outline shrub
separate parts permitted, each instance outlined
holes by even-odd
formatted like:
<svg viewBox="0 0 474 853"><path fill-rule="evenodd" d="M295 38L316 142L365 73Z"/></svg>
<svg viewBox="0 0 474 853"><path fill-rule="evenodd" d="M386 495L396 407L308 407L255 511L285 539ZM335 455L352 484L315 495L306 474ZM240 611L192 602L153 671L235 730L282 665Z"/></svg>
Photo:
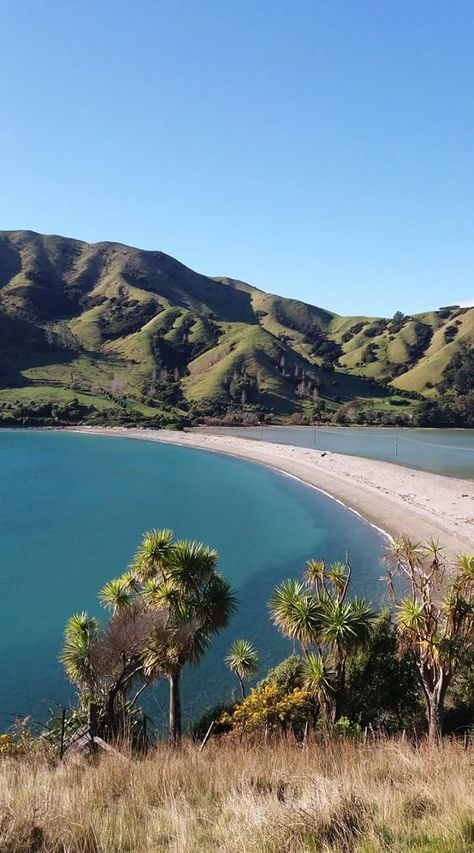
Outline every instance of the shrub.
<svg viewBox="0 0 474 853"><path fill-rule="evenodd" d="M279 689L285 693L289 693L298 688L302 688L304 679L303 664L301 657L297 655L292 655L284 660L269 671L266 677L257 684L257 689L261 689L269 685L276 685Z"/></svg>
<svg viewBox="0 0 474 853"><path fill-rule="evenodd" d="M422 715L420 691L418 685L416 664L412 656L399 656L397 632L387 613L380 616L375 623L367 648L359 652L348 664L344 710L348 717L360 723L362 727L371 726L393 732L411 727Z"/></svg>
<svg viewBox="0 0 474 853"><path fill-rule="evenodd" d="M237 705L230 714L225 712L220 719L222 723L227 724L236 731L248 733L258 731L286 731L290 729L297 733L311 717L311 705L309 693L300 688L296 688L290 692L286 692L274 684L266 684L265 686L253 689L247 698Z"/></svg>

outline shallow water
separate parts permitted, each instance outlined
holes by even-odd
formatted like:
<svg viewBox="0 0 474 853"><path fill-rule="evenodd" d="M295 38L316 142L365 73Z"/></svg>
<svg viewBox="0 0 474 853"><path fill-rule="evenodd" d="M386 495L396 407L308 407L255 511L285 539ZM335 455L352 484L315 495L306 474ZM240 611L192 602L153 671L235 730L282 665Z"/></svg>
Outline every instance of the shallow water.
<svg viewBox="0 0 474 853"><path fill-rule="evenodd" d="M268 621L267 603L273 587L287 576L300 574L306 560L312 556L330 560L343 559L347 547L354 570L354 591L378 600L385 594L380 559L386 543L381 533L338 503L295 480L258 465L213 453L128 439L48 432L0 431L0 568L3 592L0 601L0 646L2 650L2 677L0 681L0 729L4 729L16 714L44 718L53 703L67 703L74 693L64 680L58 659L65 621L72 613L83 610L104 617L95 595L104 582L124 571L143 532L152 527L171 527L179 537L200 539L219 549L222 569L239 592L240 606L230 628L216 640L201 667L184 673L183 708L187 719L232 693L236 685L222 662L232 638L246 637L254 643L260 653L262 673L291 650ZM160 691L148 701L151 718L158 718L163 711L163 696Z"/></svg>
<svg viewBox="0 0 474 853"><path fill-rule="evenodd" d="M474 479L474 430L449 429L445 430L424 429L369 428L291 427L228 427L224 428L209 428L205 431L220 434L232 434L254 439L306 447L314 447L324 450L387 461L421 470L467 479Z"/></svg>

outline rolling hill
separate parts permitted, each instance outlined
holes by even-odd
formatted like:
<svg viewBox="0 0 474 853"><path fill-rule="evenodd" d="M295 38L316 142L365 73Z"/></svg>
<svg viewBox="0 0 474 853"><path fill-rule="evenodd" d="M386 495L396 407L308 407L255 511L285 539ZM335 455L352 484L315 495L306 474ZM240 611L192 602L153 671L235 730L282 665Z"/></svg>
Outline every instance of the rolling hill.
<svg viewBox="0 0 474 853"><path fill-rule="evenodd" d="M415 316L405 316L398 311L394 318L347 317L295 300L268 294L246 283L228 278L213 279L196 273L162 252L141 250L116 243L88 243L58 236L47 236L28 231L0 231L0 405L9 410L26 404L83 407L77 416L121 411L124 419L138 417L175 421L184 416L221 413L237 408L288 415L324 399L331 407L360 397L380 406L390 399L406 405L417 395L435 396L453 382L449 378L472 351L474 340L474 308L449 307Z"/></svg>

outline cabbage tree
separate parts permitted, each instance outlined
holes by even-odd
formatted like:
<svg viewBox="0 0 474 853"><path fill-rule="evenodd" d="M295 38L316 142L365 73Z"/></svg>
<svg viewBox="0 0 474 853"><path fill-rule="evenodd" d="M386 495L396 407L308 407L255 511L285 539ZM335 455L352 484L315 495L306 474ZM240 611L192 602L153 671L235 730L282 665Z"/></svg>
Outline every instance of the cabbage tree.
<svg viewBox="0 0 474 853"><path fill-rule="evenodd" d="M347 659L366 645L370 637L372 623L375 615L365 599L357 598L349 599L348 594L352 571L347 559L345 563L336 563L327 567L324 561L310 560L306 565L304 582L291 579L282 582L275 590L269 603L272 620L284 636L298 640L307 659L313 654L312 663L326 661L333 672L332 687L332 716L335 721L341 715L345 686L345 671Z"/></svg>
<svg viewBox="0 0 474 853"><path fill-rule="evenodd" d="M169 724L170 741L177 743L181 736L180 680L185 665L199 663L215 634L227 625L236 605L235 595L227 580L218 572L218 553L202 543L174 540L171 530L152 530L145 534L128 570L119 577L106 583L99 595L100 603L111 611L110 620L104 628L85 614L74 615L66 627L64 648L61 656L67 675L78 687L82 702L93 701L99 705L107 730L115 736L119 733L129 707L133 705L146 686L162 676L168 678L170 693Z"/></svg>
<svg viewBox="0 0 474 853"><path fill-rule="evenodd" d="M240 639L233 642L229 650L229 652L225 660L228 669L236 675L240 685L242 699L246 699L245 686L244 682L246 678L251 678L258 672L258 654L250 642L244 639Z"/></svg>
<svg viewBox="0 0 474 853"><path fill-rule="evenodd" d="M448 564L438 543L417 543L404 536L394 540L387 557L389 586L396 608L397 623L402 651L411 651L415 656L419 678L425 701L429 739L436 740L442 736L446 695L459 668L468 657L474 647L474 556L466 554L459 555L454 566ZM402 579L404 587L408 587L408 595L400 597L397 588L397 577Z"/></svg>

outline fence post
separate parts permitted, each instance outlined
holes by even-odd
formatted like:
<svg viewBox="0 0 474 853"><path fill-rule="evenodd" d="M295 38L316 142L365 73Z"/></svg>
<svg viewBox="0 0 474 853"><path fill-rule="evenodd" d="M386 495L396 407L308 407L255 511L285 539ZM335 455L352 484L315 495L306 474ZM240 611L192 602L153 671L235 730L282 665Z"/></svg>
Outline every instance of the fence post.
<svg viewBox="0 0 474 853"><path fill-rule="evenodd" d="M89 702L88 715L88 722L92 748L94 751L95 747L95 736L97 735L97 731L98 713L97 704L93 702Z"/></svg>
<svg viewBox="0 0 474 853"><path fill-rule="evenodd" d="M214 719L211 723L199 748L199 752L201 752L206 744L210 736L215 725L215 721Z"/></svg>

